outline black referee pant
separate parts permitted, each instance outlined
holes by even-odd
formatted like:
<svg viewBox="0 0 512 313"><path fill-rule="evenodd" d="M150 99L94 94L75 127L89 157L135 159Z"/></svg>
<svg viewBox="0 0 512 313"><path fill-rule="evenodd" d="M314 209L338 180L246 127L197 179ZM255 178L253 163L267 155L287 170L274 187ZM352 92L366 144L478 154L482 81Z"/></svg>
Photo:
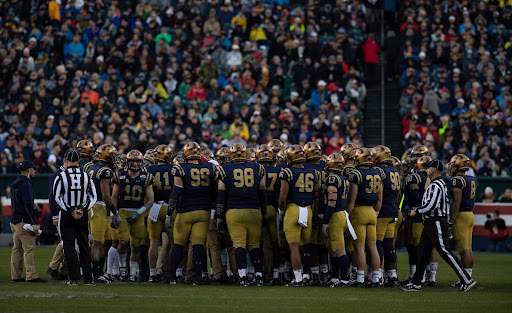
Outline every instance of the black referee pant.
<svg viewBox="0 0 512 313"><path fill-rule="evenodd" d="M84 210L83 218L77 220L67 211L62 210L60 218L60 228L65 258L68 266L68 275L70 280L77 281L81 279L80 268L82 266L83 276L84 283L92 283L92 276L89 241L88 235L89 231L88 226L88 217L87 210ZM79 262L75 247L75 240L79 249L80 262Z"/></svg>
<svg viewBox="0 0 512 313"><path fill-rule="evenodd" d="M431 253L435 247L437 251L446 262L450 265L457 275L462 283L469 284L471 278L467 272L464 269L459 259L448 250L449 224L446 219L435 220L433 219L429 219L424 222L424 228L421 237L418 249L418 262L416 271L412 279L412 283L417 286L421 286L421 282L430 259Z"/></svg>

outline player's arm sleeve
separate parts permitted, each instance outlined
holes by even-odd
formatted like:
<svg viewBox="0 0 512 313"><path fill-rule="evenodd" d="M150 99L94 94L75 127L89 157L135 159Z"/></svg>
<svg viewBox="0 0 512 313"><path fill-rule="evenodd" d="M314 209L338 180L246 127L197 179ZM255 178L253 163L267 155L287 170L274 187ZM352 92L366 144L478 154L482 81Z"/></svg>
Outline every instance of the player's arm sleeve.
<svg viewBox="0 0 512 313"><path fill-rule="evenodd" d="M421 207L422 203L422 201L420 193L418 188L414 188L416 189L410 189L409 196L409 206L412 208L416 208ZM412 174L407 177L406 182L409 189L411 185L419 185L421 182L421 177L417 174Z"/></svg>
<svg viewBox="0 0 512 313"><path fill-rule="evenodd" d="M353 183L357 185L361 184L362 180L362 174L356 169L354 169L350 171L349 170L347 179L348 177L349 182Z"/></svg>
<svg viewBox="0 0 512 313"><path fill-rule="evenodd" d="M323 224L328 224L331 219L333 212L334 212L337 201L337 195L339 188L341 184L339 178L333 175L331 175L326 179L326 183L325 187L327 192L327 206L326 211L324 217Z"/></svg>

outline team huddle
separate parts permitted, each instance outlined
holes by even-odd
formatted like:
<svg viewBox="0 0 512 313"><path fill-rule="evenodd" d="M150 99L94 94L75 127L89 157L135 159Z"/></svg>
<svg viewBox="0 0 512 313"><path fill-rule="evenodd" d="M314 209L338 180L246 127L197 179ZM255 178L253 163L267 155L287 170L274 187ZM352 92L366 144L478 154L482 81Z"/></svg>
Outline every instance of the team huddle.
<svg viewBox="0 0 512 313"><path fill-rule="evenodd" d="M402 161L392 156L389 148L381 145L371 148L360 148L350 143L344 144L338 153L325 156L317 142L285 147L281 141L275 139L254 149L249 149L240 144L222 148L213 155L195 142L189 142L177 154L170 146L160 145L144 154L135 149L121 156L114 146L106 144L94 149L93 144L85 139L76 146L81 156L80 166L94 181L98 201L89 212L89 227L92 238L91 253L93 276L97 282L109 283L117 280L133 282L140 281L177 283L192 282L197 285L234 281L241 286L264 285L351 287L394 287L399 285L395 244L400 228L409 255L410 277L415 274L418 248L423 228L422 198L430 182L425 170L431 159L425 146L415 146ZM452 199L450 220L453 225L452 233L466 271L471 275L473 260L471 245L474 220L473 211L477 183L474 177L466 176L470 160L466 155L457 154L450 161L447 171L451 178ZM434 249L422 283L426 286L436 286L437 256ZM211 278L208 280L207 261L211 264Z"/></svg>

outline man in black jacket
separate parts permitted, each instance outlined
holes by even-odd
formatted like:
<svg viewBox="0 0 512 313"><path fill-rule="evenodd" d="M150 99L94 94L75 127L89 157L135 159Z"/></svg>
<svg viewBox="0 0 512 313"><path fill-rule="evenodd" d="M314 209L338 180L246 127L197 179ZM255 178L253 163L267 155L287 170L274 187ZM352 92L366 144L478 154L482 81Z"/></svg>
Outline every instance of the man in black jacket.
<svg viewBox="0 0 512 313"><path fill-rule="evenodd" d="M11 274L12 282L26 282L46 283L46 280L39 278L34 262L35 249L36 245L36 237L40 231L39 226L35 221L34 194L33 188L31 180L35 175L37 167L30 161L27 160L20 163L19 168L21 174L11 186L11 198L13 210L10 226L13 233L13 245L11 257ZM23 262L25 263L26 273L26 280L22 277L23 271Z"/></svg>

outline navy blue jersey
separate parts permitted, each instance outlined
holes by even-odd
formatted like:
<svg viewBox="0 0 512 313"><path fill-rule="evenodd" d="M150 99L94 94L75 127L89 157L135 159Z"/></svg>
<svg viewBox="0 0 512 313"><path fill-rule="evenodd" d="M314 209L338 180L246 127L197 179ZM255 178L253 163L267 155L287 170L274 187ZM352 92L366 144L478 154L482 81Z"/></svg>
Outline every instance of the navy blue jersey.
<svg viewBox="0 0 512 313"><path fill-rule="evenodd" d="M398 206L397 199L401 188L401 184L399 171L395 168L391 166L378 166L383 172L385 176L383 180L383 194L382 205L381 209L379 213L379 217L387 217L398 218Z"/></svg>
<svg viewBox="0 0 512 313"><path fill-rule="evenodd" d="M120 187L120 192L117 204L118 209L128 208L137 209L144 205L145 192L147 187L153 185L153 175L149 173L141 172L134 178L130 177L127 171L120 171L116 173L115 172L112 182Z"/></svg>
<svg viewBox="0 0 512 313"><path fill-rule="evenodd" d="M113 171L108 167L102 164L92 164L92 165L84 167L84 169L87 169L87 172L95 184L97 197L98 201L104 201L101 189L101 180L106 179L109 181L109 185L114 175Z"/></svg>
<svg viewBox="0 0 512 313"><path fill-rule="evenodd" d="M170 197L172 188L174 181L174 177L172 173L173 164L165 164L163 165L155 165L147 166L146 170L153 175L153 184L154 198L155 202L160 201L168 202Z"/></svg>
<svg viewBox="0 0 512 313"><path fill-rule="evenodd" d="M267 197L267 204L275 207L276 209L278 206L278 198L280 190L280 185L279 174L281 170L280 168L273 166L264 166L265 172L266 185Z"/></svg>
<svg viewBox="0 0 512 313"><path fill-rule="evenodd" d="M409 174L406 178L406 189L407 193L411 193L411 185L415 184L418 185L420 199L422 199L426 189L430 183L430 179L426 173L427 172L420 172L418 173L413 173ZM422 214L416 214L414 218L415 223L416 222L423 222L421 215ZM409 203L409 208L413 208L413 205ZM409 197L408 201L412 200Z"/></svg>
<svg viewBox="0 0 512 313"><path fill-rule="evenodd" d="M476 178L472 176L468 176L464 175L465 176L454 176L451 180L452 191L454 188L458 188L462 190L462 197L460 205L459 212L472 212L474 207L476 192L478 185Z"/></svg>
<svg viewBox="0 0 512 313"><path fill-rule="evenodd" d="M208 162L200 162L199 164L187 163L180 163L173 166L172 171L172 175L175 177L181 177L183 183L183 187L178 208L178 213L182 213L199 210L210 210L214 201L211 190L213 189L217 178L217 173L213 164Z"/></svg>
<svg viewBox="0 0 512 313"><path fill-rule="evenodd" d="M280 175L280 180L288 182L289 186L289 189L287 197L288 202L294 203L300 206L306 207L313 204L313 193L315 185L318 186L321 179L320 174L317 170L310 168L298 167L289 167L281 170Z"/></svg>
<svg viewBox="0 0 512 313"><path fill-rule="evenodd" d="M238 209L259 208L260 204L259 199L258 192L260 181L265 178L265 169L261 164L250 162L245 163L238 163L226 164L219 168L220 179L222 180L226 187L226 197L227 209Z"/></svg>
<svg viewBox="0 0 512 313"><path fill-rule="evenodd" d="M336 205L333 213L343 211L345 211L347 206L347 201L349 190L349 182L346 177L339 174L335 174L333 175L329 175L326 180L325 189L327 195L327 190L329 186L334 186L337 190L337 194Z"/></svg>
<svg viewBox="0 0 512 313"><path fill-rule="evenodd" d="M358 192L356 200L355 205L368 206L373 206L377 203L379 195L380 188L382 188L382 181L384 176L383 171L376 167L367 169L355 168L349 172L348 180L352 183L358 185Z"/></svg>
<svg viewBox="0 0 512 313"><path fill-rule="evenodd" d="M342 174L343 176L348 177L351 170L355 169L357 168L353 165L351 164L349 165L345 165L345 167L343 169Z"/></svg>
<svg viewBox="0 0 512 313"><path fill-rule="evenodd" d="M86 164L91 165L93 164L93 162L86 159L80 159L79 162L79 168L85 172L88 172L84 170L84 168ZM91 164L88 164L89 163Z"/></svg>
<svg viewBox="0 0 512 313"><path fill-rule="evenodd" d="M317 170L320 174L320 186L319 184L320 195L319 193L320 198L318 212L320 214L324 214L327 206L327 194L325 191L325 185L327 177L327 172L324 171L325 167L325 162L321 161L320 163L316 164L309 163L305 163L304 166L306 168L311 168Z"/></svg>

